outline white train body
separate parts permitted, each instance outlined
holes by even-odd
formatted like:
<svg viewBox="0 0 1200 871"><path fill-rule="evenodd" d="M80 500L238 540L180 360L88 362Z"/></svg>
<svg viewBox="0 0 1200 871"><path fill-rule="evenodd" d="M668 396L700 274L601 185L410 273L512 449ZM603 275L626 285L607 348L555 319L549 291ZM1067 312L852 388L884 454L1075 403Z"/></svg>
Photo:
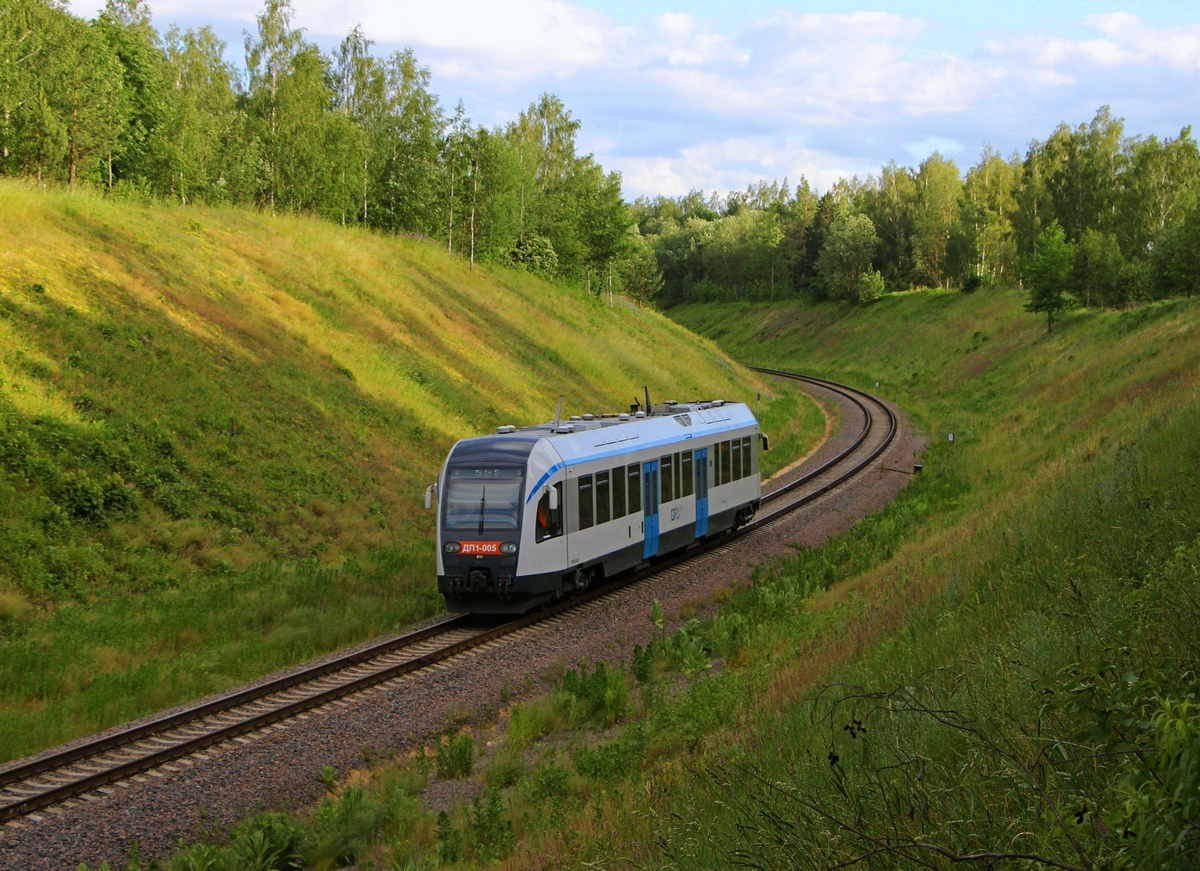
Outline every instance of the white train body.
<svg viewBox="0 0 1200 871"><path fill-rule="evenodd" d="M438 585L452 611L521 612L748 521L758 508L761 495L758 422L745 404L717 402L654 406L654 414L573 418L566 422L521 428L503 427L498 434L459 441L450 452L438 479Z"/></svg>

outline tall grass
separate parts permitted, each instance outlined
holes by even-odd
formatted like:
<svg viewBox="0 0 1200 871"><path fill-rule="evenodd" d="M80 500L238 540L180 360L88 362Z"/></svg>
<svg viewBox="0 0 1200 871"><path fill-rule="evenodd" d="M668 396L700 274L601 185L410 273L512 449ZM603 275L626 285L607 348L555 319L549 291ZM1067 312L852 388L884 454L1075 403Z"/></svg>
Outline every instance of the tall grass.
<svg viewBox="0 0 1200 871"><path fill-rule="evenodd" d="M1200 480L1200 404L1193 402L1179 412L1157 416L1097 467L1076 469L944 556L949 583L897 633L815 691L786 700L781 710L754 714L752 735L706 761L708 768L659 805L657 821L668 858L679 868L717 867L736 862L775 868L826 868L868 860L870 867L906 868L972 856L1047 866L1189 868L1199 848L1196 692L1200 689Z"/></svg>

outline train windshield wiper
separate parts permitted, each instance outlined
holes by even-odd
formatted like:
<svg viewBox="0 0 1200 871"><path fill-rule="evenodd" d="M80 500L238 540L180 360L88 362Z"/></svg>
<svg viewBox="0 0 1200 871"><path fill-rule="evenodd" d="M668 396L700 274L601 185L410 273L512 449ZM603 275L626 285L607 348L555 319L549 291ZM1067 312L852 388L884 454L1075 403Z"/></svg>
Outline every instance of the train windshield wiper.
<svg viewBox="0 0 1200 871"><path fill-rule="evenodd" d="M486 485L484 485L482 491L480 507L478 530L478 534L482 536L484 529L485 516L486 498Z"/></svg>

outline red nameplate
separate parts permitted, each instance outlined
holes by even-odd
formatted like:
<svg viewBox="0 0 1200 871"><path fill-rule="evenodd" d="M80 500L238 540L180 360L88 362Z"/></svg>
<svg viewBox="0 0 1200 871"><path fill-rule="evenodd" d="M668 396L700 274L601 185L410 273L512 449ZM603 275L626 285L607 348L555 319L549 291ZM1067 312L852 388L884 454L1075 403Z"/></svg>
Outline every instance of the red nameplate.
<svg viewBox="0 0 1200 871"><path fill-rule="evenodd" d="M501 542L464 542L461 542L461 553L465 555L491 555L500 554L500 548Z"/></svg>

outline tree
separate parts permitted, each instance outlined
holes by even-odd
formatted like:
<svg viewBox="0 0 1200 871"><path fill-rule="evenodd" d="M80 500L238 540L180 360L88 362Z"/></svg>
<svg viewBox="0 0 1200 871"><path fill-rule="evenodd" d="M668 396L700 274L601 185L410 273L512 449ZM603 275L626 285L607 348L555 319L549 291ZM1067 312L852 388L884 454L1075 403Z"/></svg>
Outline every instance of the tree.
<svg viewBox="0 0 1200 871"><path fill-rule="evenodd" d="M830 226L818 259L817 269L834 297L848 300L856 304L863 300L864 278L870 269L879 240L873 223L867 215L850 213L841 217ZM873 292L878 288L878 281L872 277L868 285Z"/></svg>
<svg viewBox="0 0 1200 871"><path fill-rule="evenodd" d="M1124 253L1141 257L1147 252L1155 237L1181 220L1200 192L1200 151L1191 135L1191 127L1184 127L1176 139L1161 140L1153 136L1134 144L1128 168L1124 175L1119 232Z"/></svg>
<svg viewBox="0 0 1200 871"><path fill-rule="evenodd" d="M1038 235L1037 250L1026 260L1025 275L1029 286L1030 298L1025 307L1026 311L1047 314L1047 332L1051 331L1055 315L1067 307L1070 301L1066 291L1074 258L1074 245L1067 241L1062 226L1055 220Z"/></svg>
<svg viewBox="0 0 1200 871"><path fill-rule="evenodd" d="M942 286L947 282L946 257L947 247L957 214L961 184L959 171L956 165L936 152L921 164L916 179L916 199L913 212L912 246L917 278L935 286Z"/></svg>
<svg viewBox="0 0 1200 871"><path fill-rule="evenodd" d="M271 213L275 214L276 198L279 185L280 165L284 160L285 149L279 133L280 119L280 90L284 79L290 71L293 61L303 46L302 33L290 26L294 13L290 0L266 0L264 11L257 18L257 39L246 33L244 43L251 112L258 123L256 132L263 143L266 177L263 181L264 191Z"/></svg>
<svg viewBox="0 0 1200 871"><path fill-rule="evenodd" d="M1088 307L1095 305L1112 307L1124 303L1121 281L1124 261L1116 235L1088 228L1075 245L1070 285L1073 295Z"/></svg>
<svg viewBox="0 0 1200 871"><path fill-rule="evenodd" d="M1016 191L1017 181L1016 158L1011 162L1005 160L989 146L984 149L979 162L968 171L960 196L957 218L948 243L947 255L950 268L963 284L973 278L978 283L1002 280L1011 271L1016 259L1016 247L1012 219L1017 209Z"/></svg>
<svg viewBox="0 0 1200 871"><path fill-rule="evenodd" d="M166 35L163 44L170 85L170 99L164 135L169 144L169 157L164 168L167 176L160 181L169 194L185 205L190 202L253 199L259 142L247 135L245 115L237 109L234 89L235 73L223 58L225 46L208 27L184 32L172 27Z"/></svg>

